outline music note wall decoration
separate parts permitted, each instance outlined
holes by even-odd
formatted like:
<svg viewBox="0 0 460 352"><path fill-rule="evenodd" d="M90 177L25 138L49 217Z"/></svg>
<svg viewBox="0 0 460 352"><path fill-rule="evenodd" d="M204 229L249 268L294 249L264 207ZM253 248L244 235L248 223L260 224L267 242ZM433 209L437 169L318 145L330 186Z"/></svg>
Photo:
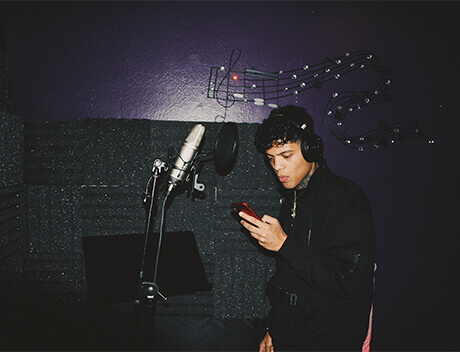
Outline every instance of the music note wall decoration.
<svg viewBox="0 0 460 352"><path fill-rule="evenodd" d="M421 130L417 121L411 122L387 124L379 119L376 129L356 136L350 136L343 128L344 121L347 114L387 100L391 100L391 70L385 67L379 59L371 52L362 50L349 53L331 59L326 57L324 61L311 65L305 65L300 68L286 71L272 72L259 71L252 68L239 71L234 69L241 55L241 49L234 49L231 54L228 70L223 66L217 67L213 66L210 73L207 92L207 97L214 99L225 109L225 115L221 117L225 120L227 111L236 102L253 103L257 105L267 105L272 108L277 108L282 98L296 96L313 88L320 89L329 81L338 80L355 70L370 69L380 75L379 80L374 88L364 91L346 91L333 93L326 106L325 113L325 122L330 132L344 145L362 151L369 148L376 148L394 143L398 141L403 142L408 138L418 138L434 144Z"/></svg>

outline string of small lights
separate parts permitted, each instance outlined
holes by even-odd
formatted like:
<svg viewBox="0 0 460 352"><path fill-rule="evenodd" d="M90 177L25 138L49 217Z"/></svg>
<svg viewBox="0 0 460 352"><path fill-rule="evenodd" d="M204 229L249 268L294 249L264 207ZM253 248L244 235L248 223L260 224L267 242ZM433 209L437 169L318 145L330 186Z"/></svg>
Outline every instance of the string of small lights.
<svg viewBox="0 0 460 352"><path fill-rule="evenodd" d="M223 66L211 66L207 92L207 97L214 99L226 110L224 116L219 116L225 120L228 109L237 102L250 103L260 106L266 105L272 108L278 108L281 99L298 95L312 88L321 89L326 82L338 80L352 72L369 68L380 76L377 85L371 89L364 91L354 91L334 92L326 105L325 114L325 122L331 133L344 145L362 151L369 148L377 148L391 144L397 141L403 142L409 138L423 139L429 143L434 143L421 130L417 121L412 122L387 124L379 119L376 129L356 136L351 136L343 129L344 121L347 114L381 102L391 100L391 79L392 71L386 67L373 53L363 50L352 52L333 58L326 58L321 62L311 65L304 65L299 68L285 71L271 72L258 71L253 68L240 71L234 69L241 56L241 49L234 49L231 54L228 69Z"/></svg>

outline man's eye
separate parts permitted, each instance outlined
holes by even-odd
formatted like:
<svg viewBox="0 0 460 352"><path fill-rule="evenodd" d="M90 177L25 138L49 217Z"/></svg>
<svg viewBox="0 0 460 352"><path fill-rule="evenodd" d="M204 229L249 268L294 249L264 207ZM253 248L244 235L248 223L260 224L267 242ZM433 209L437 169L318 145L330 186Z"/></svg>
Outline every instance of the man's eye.
<svg viewBox="0 0 460 352"><path fill-rule="evenodd" d="M286 159L291 157L293 155L284 155L285 160Z"/></svg>

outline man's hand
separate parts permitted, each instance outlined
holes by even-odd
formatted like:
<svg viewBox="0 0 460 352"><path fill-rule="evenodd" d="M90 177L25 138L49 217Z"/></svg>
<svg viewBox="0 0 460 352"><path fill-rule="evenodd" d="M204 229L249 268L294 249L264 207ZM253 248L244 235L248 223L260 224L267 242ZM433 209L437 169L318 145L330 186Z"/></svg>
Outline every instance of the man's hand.
<svg viewBox="0 0 460 352"><path fill-rule="evenodd" d="M259 352L272 352L274 351L274 347L272 343L272 339L268 331L267 332L264 338L261 342L259 346Z"/></svg>
<svg viewBox="0 0 460 352"><path fill-rule="evenodd" d="M239 216L243 219L241 223L250 233L252 237L256 239L261 246L268 250L277 252L282 246L287 237L279 222L276 218L266 215L263 216L261 221L243 212L239 212Z"/></svg>

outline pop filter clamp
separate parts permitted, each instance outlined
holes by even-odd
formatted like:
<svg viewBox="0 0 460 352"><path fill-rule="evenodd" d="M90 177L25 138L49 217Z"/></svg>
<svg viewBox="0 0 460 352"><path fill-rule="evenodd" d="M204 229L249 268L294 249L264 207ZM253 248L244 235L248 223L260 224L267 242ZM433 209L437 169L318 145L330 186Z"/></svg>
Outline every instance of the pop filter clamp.
<svg viewBox="0 0 460 352"><path fill-rule="evenodd" d="M206 154L205 152L199 152L192 162L191 168L188 172L186 177L184 183L189 183L188 192L188 194L189 198L192 194L192 201L193 199L193 192L195 191L199 192L203 192L205 188L204 184L198 182L198 179L200 171L201 161L204 161L203 158Z"/></svg>

